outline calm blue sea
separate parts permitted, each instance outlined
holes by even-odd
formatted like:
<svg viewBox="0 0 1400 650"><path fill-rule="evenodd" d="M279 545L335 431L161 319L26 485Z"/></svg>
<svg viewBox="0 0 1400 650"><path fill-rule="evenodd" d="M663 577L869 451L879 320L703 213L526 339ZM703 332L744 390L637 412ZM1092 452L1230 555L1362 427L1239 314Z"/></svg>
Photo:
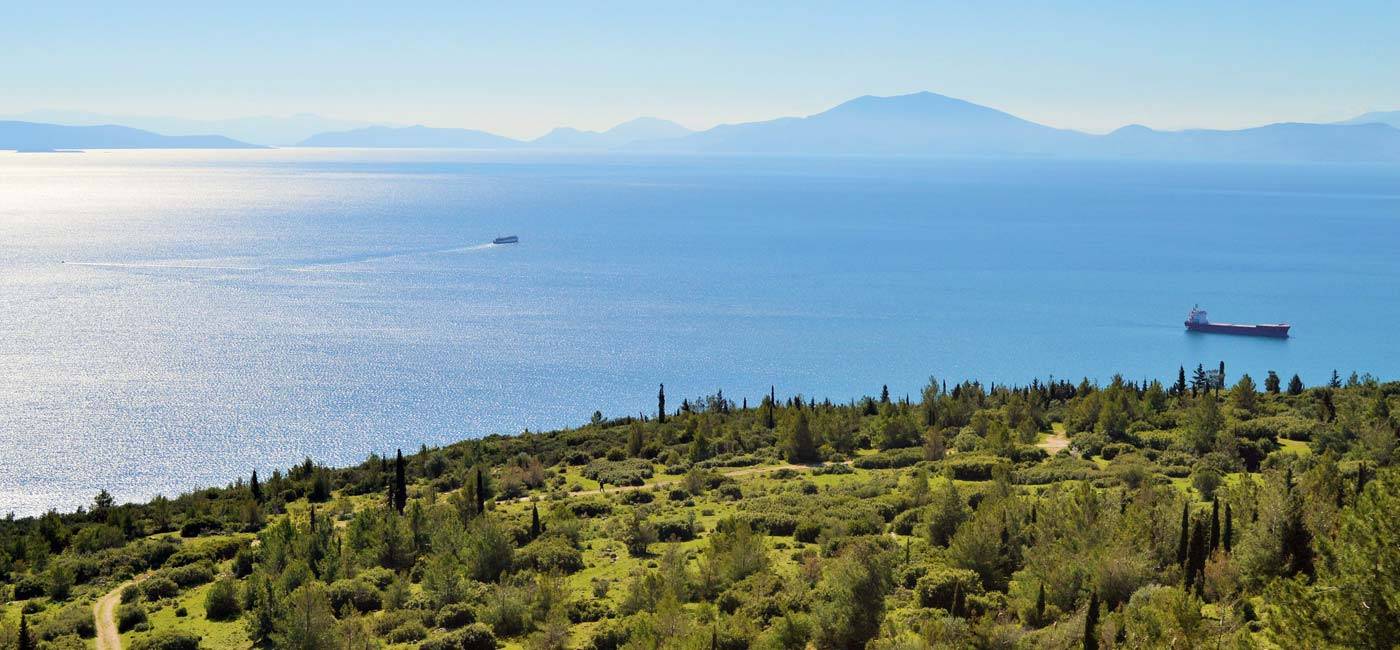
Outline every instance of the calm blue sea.
<svg viewBox="0 0 1400 650"><path fill-rule="evenodd" d="M845 400L881 390L914 395L929 377L1022 383L1033 378L1174 378L1177 366L1226 362L1228 374L1278 372L1319 383L1334 369L1400 377L1400 167L1039 161L647 157L475 152L275 150L251 152L102 152L0 156L0 513L76 507L104 487L122 499L145 499L288 464L307 456L331 463L479 435L579 424L597 410L611 416L652 410L658 383L665 382L671 404L720 389L735 399L776 391ZM1181 321L1195 302L1224 322L1293 322L1295 337L1285 341L1187 334ZM518 246L483 245L506 233L520 236Z"/></svg>

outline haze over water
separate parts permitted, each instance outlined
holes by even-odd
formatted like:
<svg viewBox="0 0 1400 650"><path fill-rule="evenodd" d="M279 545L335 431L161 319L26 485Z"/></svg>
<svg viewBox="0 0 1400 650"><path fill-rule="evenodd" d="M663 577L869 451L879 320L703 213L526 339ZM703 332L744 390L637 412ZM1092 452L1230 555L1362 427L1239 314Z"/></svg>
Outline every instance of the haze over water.
<svg viewBox="0 0 1400 650"><path fill-rule="evenodd" d="M1226 361L1229 376L1297 373L1314 385L1334 369L1399 377L1400 169L1394 166L1174 164L1015 160L722 158L479 152L273 150L228 152L0 153L0 468L0 510L26 514L84 504L103 487L124 501L177 492L312 458L335 465L358 461L367 454L486 435L582 424L596 409L614 417L654 409L657 384L665 381L670 405L720 388L732 399L798 393L843 401L881 389L914 396L929 377L1023 383L1034 377L1174 379L1177 366ZM1223 322L1292 322L1294 337L1286 341L1188 334L1181 321L1194 302ZM518 246L485 245L506 233L521 236Z"/></svg>

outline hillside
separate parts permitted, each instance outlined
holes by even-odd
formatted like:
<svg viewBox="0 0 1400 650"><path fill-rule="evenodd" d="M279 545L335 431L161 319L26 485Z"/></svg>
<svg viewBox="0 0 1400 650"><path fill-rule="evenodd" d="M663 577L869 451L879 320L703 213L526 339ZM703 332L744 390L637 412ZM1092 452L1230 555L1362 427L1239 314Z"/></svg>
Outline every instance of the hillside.
<svg viewBox="0 0 1400 650"><path fill-rule="evenodd" d="M625 147L686 136L693 132L674 122L656 118L642 117L622 123L605 131L584 131L567 127L556 128L547 134L530 142L534 146L549 148L609 149Z"/></svg>
<svg viewBox="0 0 1400 650"><path fill-rule="evenodd" d="M168 149L179 148L202 149L261 148L250 144L215 135L168 136L132 128L111 125L97 126L70 126L32 122L0 121L0 150L41 151L83 149Z"/></svg>
<svg viewBox="0 0 1400 650"><path fill-rule="evenodd" d="M418 125L406 127L373 126L344 131L321 133L299 142L297 146L316 147L412 148L510 148L520 146L522 142L481 131L468 129L434 128Z"/></svg>
<svg viewBox="0 0 1400 650"><path fill-rule="evenodd" d="M366 647L415 648L733 648L1082 647L1086 634L1103 647L1368 646L1395 637L1400 537L1392 516L1400 504L1400 470L1394 468L1400 385L1363 377L1312 388L1269 374L1261 390L1247 375L1225 390L1182 370L1177 384L1035 382L1020 387L930 383L917 404L872 397L839 405L796 396L751 404L713 395L667 408L662 391L657 418L603 418L576 429L471 440L335 470L307 461L287 471L140 505L115 505L103 492L86 512L0 521L0 574L8 603L0 613L0 645L11 648L20 628L52 647L75 647L112 625L131 648Z"/></svg>

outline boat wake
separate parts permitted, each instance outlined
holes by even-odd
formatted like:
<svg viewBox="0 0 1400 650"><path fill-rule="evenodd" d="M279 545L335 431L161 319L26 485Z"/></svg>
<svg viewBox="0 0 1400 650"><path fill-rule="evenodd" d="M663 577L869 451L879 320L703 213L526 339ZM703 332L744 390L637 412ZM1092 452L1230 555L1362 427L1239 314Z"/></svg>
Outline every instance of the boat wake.
<svg viewBox="0 0 1400 650"><path fill-rule="evenodd" d="M474 252L498 247L498 244L489 243L361 254L301 260L289 265L252 266L217 264L203 264L185 260L136 262L67 261L59 262L64 265L102 268L144 270L186 270L252 272L279 271L302 272L364 272L359 270L333 268L339 266L406 257Z"/></svg>

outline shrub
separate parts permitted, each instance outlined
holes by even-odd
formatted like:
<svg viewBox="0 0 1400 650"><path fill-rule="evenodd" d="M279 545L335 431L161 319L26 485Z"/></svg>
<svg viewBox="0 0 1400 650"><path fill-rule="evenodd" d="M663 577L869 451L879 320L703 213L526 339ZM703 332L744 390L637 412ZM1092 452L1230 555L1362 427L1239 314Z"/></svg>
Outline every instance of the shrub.
<svg viewBox="0 0 1400 650"><path fill-rule="evenodd" d="M156 633L151 636L134 641L131 646L132 650L198 650L202 637L189 632L174 630L166 630Z"/></svg>
<svg viewBox="0 0 1400 650"><path fill-rule="evenodd" d="M652 522L657 532L657 539L664 541L672 540L685 541L693 540L697 535L690 519L671 518L669 519L660 519Z"/></svg>
<svg viewBox="0 0 1400 650"><path fill-rule="evenodd" d="M476 623L442 637L424 642L419 646L419 650L495 650L498 646L495 636L490 629L480 623Z"/></svg>
<svg viewBox="0 0 1400 650"><path fill-rule="evenodd" d="M125 604L135 602L140 598L141 594L140 588L135 583L124 587L121 592L120 597L120 603Z"/></svg>
<svg viewBox="0 0 1400 650"><path fill-rule="evenodd" d="M469 625L476 622L475 612L472 607L464 603L451 603L440 608L435 618L436 625L443 628L453 630Z"/></svg>
<svg viewBox="0 0 1400 650"><path fill-rule="evenodd" d="M380 592L373 584L361 579L342 579L331 584L326 591L334 611L343 611L347 606L362 614L378 610L382 607L382 596Z"/></svg>
<svg viewBox="0 0 1400 650"><path fill-rule="evenodd" d="M220 621L231 620L238 617L241 612L241 607L238 596L236 583L232 579L226 578L214 583L206 594L205 601L206 616L209 620Z"/></svg>
<svg viewBox="0 0 1400 650"><path fill-rule="evenodd" d="M420 641L427 637L427 630L421 622L415 620L406 622L390 631L386 638L391 643L399 644L404 643L410 643Z"/></svg>
<svg viewBox="0 0 1400 650"><path fill-rule="evenodd" d="M986 481L992 478L994 468L998 466L1006 466L1006 460L993 456L970 454L958 454L944 461L944 467L952 478L959 480L972 481Z"/></svg>
<svg viewBox="0 0 1400 650"><path fill-rule="evenodd" d="M38 636L45 641L49 641L65 635L75 635L82 638L92 638L96 634L94 618L90 606L80 605L75 603L64 607L50 616L38 629Z"/></svg>
<svg viewBox="0 0 1400 650"><path fill-rule="evenodd" d="M1058 456L1044 463L1016 471L1014 481L1021 484L1036 485L1041 485L1070 480L1089 480L1099 477L1102 473L1096 464L1090 461L1068 456Z"/></svg>
<svg viewBox="0 0 1400 650"><path fill-rule="evenodd" d="M612 505L607 501L600 499L586 499L584 500L572 501L568 505L571 512L577 517L586 518L609 515L612 511Z"/></svg>
<svg viewBox="0 0 1400 650"><path fill-rule="evenodd" d="M1126 443L1113 443L1105 445L1101 452L1102 457L1106 460L1111 460L1122 454L1131 453L1137 451L1137 448L1130 444Z"/></svg>
<svg viewBox="0 0 1400 650"><path fill-rule="evenodd" d="M198 563L165 570L164 575L182 588L186 588L211 582L214 577L213 566L207 563Z"/></svg>
<svg viewBox="0 0 1400 650"><path fill-rule="evenodd" d="M517 566L544 572L556 570L571 574L584 569L582 554L562 537L551 535L532 541L519 550L515 559Z"/></svg>
<svg viewBox="0 0 1400 650"><path fill-rule="evenodd" d="M13 596L15 600L26 600L43 596L47 590L48 585L46 580L39 576L29 574L22 577L15 583Z"/></svg>
<svg viewBox="0 0 1400 650"><path fill-rule="evenodd" d="M838 475L851 474L855 471L851 466L844 463L833 463L818 467L812 470L812 475Z"/></svg>
<svg viewBox="0 0 1400 650"><path fill-rule="evenodd" d="M854 466L863 469L880 469L901 468L911 466L923 460L923 452L921 448L900 448L883 451L872 455L859 457L853 461Z"/></svg>
<svg viewBox="0 0 1400 650"><path fill-rule="evenodd" d="M222 522L212 517L203 516L195 518L188 521L183 524L180 530L180 536L186 538L191 538L215 532L221 531L223 527Z"/></svg>
<svg viewBox="0 0 1400 650"><path fill-rule="evenodd" d="M587 478L613 485L639 486L654 475L652 465L649 461L634 458L622 460L595 460L590 462L583 468L581 473Z"/></svg>
<svg viewBox="0 0 1400 650"><path fill-rule="evenodd" d="M654 501L654 494L648 490L632 490L622 494L622 502L633 505L646 504L650 503Z"/></svg>
<svg viewBox="0 0 1400 650"><path fill-rule="evenodd" d="M983 587L977 572L945 566L930 567L917 581L916 590L920 606L941 608L956 614L962 610L961 603L957 602L970 593L980 593Z"/></svg>
<svg viewBox="0 0 1400 650"><path fill-rule="evenodd" d="M126 632L133 629L139 625L148 621L147 613L144 607L138 603L122 604L116 611L117 629L121 632Z"/></svg>
<svg viewBox="0 0 1400 650"><path fill-rule="evenodd" d="M140 586L142 592L145 596L147 600L153 601L173 597L179 593L180 589L176 583L168 578L159 576L155 576L143 581Z"/></svg>

